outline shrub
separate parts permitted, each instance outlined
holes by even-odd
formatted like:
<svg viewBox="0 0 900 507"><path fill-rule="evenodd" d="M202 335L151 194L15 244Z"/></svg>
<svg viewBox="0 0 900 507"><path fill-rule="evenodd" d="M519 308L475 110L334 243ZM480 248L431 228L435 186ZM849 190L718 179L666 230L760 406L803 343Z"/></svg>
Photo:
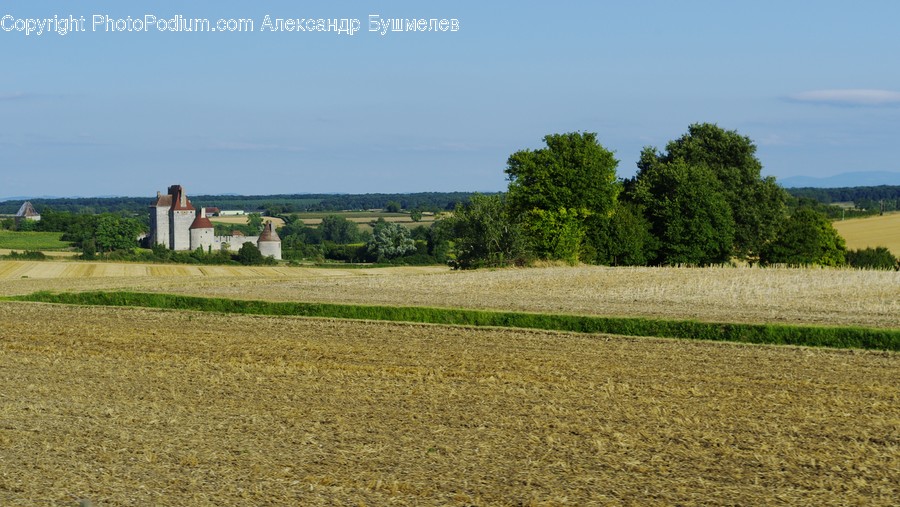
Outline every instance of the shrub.
<svg viewBox="0 0 900 507"><path fill-rule="evenodd" d="M847 251L845 256L848 264L853 267L863 269L870 269L885 270L900 269L900 261L885 247L878 247L874 248L867 248Z"/></svg>
<svg viewBox="0 0 900 507"><path fill-rule="evenodd" d="M375 256L370 254L366 244L350 244L342 245L331 243L325 243L323 246L323 255L325 259L338 261L355 263L364 262L373 262L376 260Z"/></svg>
<svg viewBox="0 0 900 507"><path fill-rule="evenodd" d="M23 254L17 251L11 251L9 255L5 256L9 259L16 260L44 260L48 258L43 252L26 250Z"/></svg>

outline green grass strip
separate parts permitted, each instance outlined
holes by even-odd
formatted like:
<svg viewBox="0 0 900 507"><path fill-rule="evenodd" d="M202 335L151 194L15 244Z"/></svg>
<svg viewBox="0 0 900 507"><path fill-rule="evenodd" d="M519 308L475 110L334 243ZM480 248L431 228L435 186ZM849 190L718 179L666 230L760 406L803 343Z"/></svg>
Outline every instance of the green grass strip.
<svg viewBox="0 0 900 507"><path fill-rule="evenodd" d="M240 300L151 293L108 292L54 293L44 291L25 296L4 298L10 300L83 305L124 306L260 315L340 318L473 326L488 326L636 336L643 336L755 343L900 351L900 329L733 323L718 323L640 318L605 317L443 308L379 306L342 304Z"/></svg>

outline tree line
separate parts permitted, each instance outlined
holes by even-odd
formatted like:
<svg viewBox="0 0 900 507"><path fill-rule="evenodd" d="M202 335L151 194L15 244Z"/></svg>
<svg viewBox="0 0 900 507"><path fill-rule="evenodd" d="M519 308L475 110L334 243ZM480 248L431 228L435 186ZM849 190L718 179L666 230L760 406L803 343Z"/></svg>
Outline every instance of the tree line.
<svg viewBox="0 0 900 507"><path fill-rule="evenodd" d="M192 200L205 206L231 210L243 210L247 212L258 212L273 216L287 213L353 210L384 209L394 205L398 209L438 212L452 210L459 202L467 202L474 192L423 192L415 193L333 194L293 194L258 196L224 195L192 195ZM46 210L84 214L121 213L137 215L146 213L151 199L147 197L97 197L93 198L41 198L31 199L32 204L42 213ZM16 214L22 201L0 201L0 214Z"/></svg>
<svg viewBox="0 0 900 507"><path fill-rule="evenodd" d="M840 202L853 202L856 208L880 210L881 203L885 204L885 211L900 210L900 186L892 185L879 185L881 186L860 187L821 188L809 187L788 188L787 192L797 198L803 198L812 199L823 204L828 204Z"/></svg>
<svg viewBox="0 0 900 507"><path fill-rule="evenodd" d="M285 225L277 230L282 240L282 257L288 260L333 261L359 263L405 264L411 265L446 264L449 258L451 235L447 220L439 220L430 226L422 225L411 228L380 218L372 223L372 231L360 230L358 224L340 215L329 215L323 218L321 223L314 227L305 224L294 216L284 215Z"/></svg>

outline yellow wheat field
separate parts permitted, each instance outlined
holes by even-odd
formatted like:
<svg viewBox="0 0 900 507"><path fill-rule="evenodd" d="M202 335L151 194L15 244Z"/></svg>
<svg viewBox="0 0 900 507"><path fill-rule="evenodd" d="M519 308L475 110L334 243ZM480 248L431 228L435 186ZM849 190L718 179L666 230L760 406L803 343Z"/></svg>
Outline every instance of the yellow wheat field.
<svg viewBox="0 0 900 507"><path fill-rule="evenodd" d="M888 248L896 256L900 256L900 211L882 216L846 220L833 222L834 227L845 240L848 248L853 249L859 249L882 246Z"/></svg>
<svg viewBox="0 0 900 507"><path fill-rule="evenodd" d="M433 222L437 219L434 215L423 215L418 222L413 221L409 216L378 216L374 214L371 216L351 216L345 217L348 221L353 222L359 225L365 225L376 221L382 219L387 222L394 222L413 227ZM323 218L310 218L302 217L298 220L309 226L316 226L322 223Z"/></svg>
<svg viewBox="0 0 900 507"><path fill-rule="evenodd" d="M235 224L247 224L248 218L247 214L240 216L217 216L209 217L209 220L214 223ZM264 222L272 222L274 227L282 227L284 224L284 220L276 217L262 217Z"/></svg>
<svg viewBox="0 0 900 507"><path fill-rule="evenodd" d="M83 497L98 505L650 505L895 505L900 493L900 361L897 354L627 338L557 333L109 308L0 302L0 504L5 506L76 505Z"/></svg>
<svg viewBox="0 0 900 507"><path fill-rule="evenodd" d="M643 316L730 322L767 322L846 325L900 328L900 272L811 269L705 268L611 268L594 266L491 270L456 272L439 266L366 269L336 269L273 267L200 266L101 263L0 261L0 294L25 294L40 290L93 290L106 289L152 291L244 299L454 307L620 316Z"/></svg>

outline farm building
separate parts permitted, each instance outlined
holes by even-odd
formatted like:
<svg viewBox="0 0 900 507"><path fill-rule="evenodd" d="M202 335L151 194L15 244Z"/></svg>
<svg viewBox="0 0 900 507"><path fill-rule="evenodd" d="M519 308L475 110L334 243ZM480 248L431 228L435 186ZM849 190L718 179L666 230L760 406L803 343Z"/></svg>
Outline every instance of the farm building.
<svg viewBox="0 0 900 507"><path fill-rule="evenodd" d="M206 251L219 250L238 251L245 242L251 242L257 245L262 254L281 260L281 242L271 223L266 223L261 236L216 236L213 225L207 217L206 208L202 207L198 211L187 197L184 188L180 185L173 185L168 188L167 195L157 191L157 196L150 206L150 231L149 240L150 245L161 244L173 250L195 250L199 248Z"/></svg>
<svg viewBox="0 0 900 507"><path fill-rule="evenodd" d="M22 205L18 211L15 215L16 224L24 220L40 221L41 216L34 208L30 201L25 201Z"/></svg>

